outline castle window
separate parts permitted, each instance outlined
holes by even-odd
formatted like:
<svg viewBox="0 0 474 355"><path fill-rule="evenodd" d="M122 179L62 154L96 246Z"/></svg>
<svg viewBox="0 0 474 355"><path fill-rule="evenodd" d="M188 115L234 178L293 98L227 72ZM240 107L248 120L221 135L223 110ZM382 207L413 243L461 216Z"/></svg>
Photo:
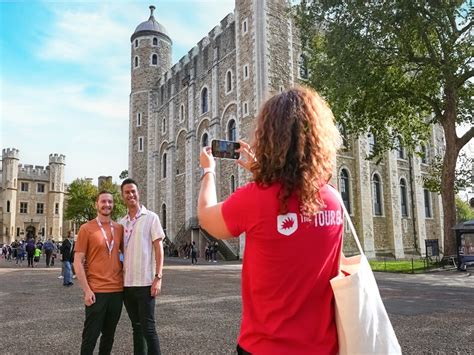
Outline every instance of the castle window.
<svg viewBox="0 0 474 355"><path fill-rule="evenodd" d="M137 113L137 127L140 127L142 124L142 120L141 113Z"/></svg>
<svg viewBox="0 0 474 355"><path fill-rule="evenodd" d="M201 92L201 113L203 114L207 112L208 112L208 91L206 87L204 87Z"/></svg>
<svg viewBox="0 0 474 355"><path fill-rule="evenodd" d="M375 135L371 133L369 133L368 138L369 154L373 154L374 153L377 142L376 141Z"/></svg>
<svg viewBox="0 0 474 355"><path fill-rule="evenodd" d="M249 68L248 64L245 64L243 67L243 76L244 80L247 80L249 77Z"/></svg>
<svg viewBox="0 0 474 355"><path fill-rule="evenodd" d="M158 58L157 54L153 54L152 57L151 64L153 65L157 65L158 59Z"/></svg>
<svg viewBox="0 0 474 355"><path fill-rule="evenodd" d="M162 157L162 178L166 178L167 174L166 172L167 170L167 155L165 152Z"/></svg>
<svg viewBox="0 0 474 355"><path fill-rule="evenodd" d="M284 88L281 84L279 87L279 91L281 94L284 90Z"/></svg>
<svg viewBox="0 0 474 355"><path fill-rule="evenodd" d="M43 214L44 212L44 204L42 203L37 203L36 209L36 213L39 214Z"/></svg>
<svg viewBox="0 0 474 355"><path fill-rule="evenodd" d="M234 175L231 175L230 180L230 188L232 194L235 190L235 179Z"/></svg>
<svg viewBox="0 0 474 355"><path fill-rule="evenodd" d="M41 234L44 238L45 234L45 229L43 226L41 230Z"/></svg>
<svg viewBox="0 0 474 355"><path fill-rule="evenodd" d="M242 33L245 34L248 32L248 22L247 18L243 20L242 23Z"/></svg>
<svg viewBox="0 0 474 355"><path fill-rule="evenodd" d="M232 71L230 70L228 70L226 76L226 94L231 92L232 90Z"/></svg>
<svg viewBox="0 0 474 355"><path fill-rule="evenodd" d="M400 193L401 209L401 213L402 217L408 217L408 206L407 191L407 187L405 179L402 178L400 181Z"/></svg>
<svg viewBox="0 0 474 355"><path fill-rule="evenodd" d="M139 61L138 56L135 56L134 61L134 66L136 69L139 65Z"/></svg>
<svg viewBox="0 0 474 355"><path fill-rule="evenodd" d="M166 120L166 118L163 118L162 121L162 134L165 134L166 132L167 125Z"/></svg>
<svg viewBox="0 0 474 355"><path fill-rule="evenodd" d="M145 137L141 136L139 137L138 138L138 152L143 152L144 150L144 138Z"/></svg>
<svg viewBox="0 0 474 355"><path fill-rule="evenodd" d="M243 116L247 116L249 114L248 103L249 102L244 102L243 105Z"/></svg>
<svg viewBox="0 0 474 355"><path fill-rule="evenodd" d="M201 146L203 147L207 147L209 145L208 138L208 134L206 133L204 133L201 140Z"/></svg>
<svg viewBox="0 0 474 355"><path fill-rule="evenodd" d="M164 102L164 86L163 84L160 88L160 95L161 103L163 106Z"/></svg>
<svg viewBox="0 0 474 355"><path fill-rule="evenodd" d="M21 182L21 191L24 192L28 192L29 190L29 184L25 182Z"/></svg>
<svg viewBox="0 0 474 355"><path fill-rule="evenodd" d="M20 229L21 228L17 227L16 232L16 236L19 237L20 235Z"/></svg>
<svg viewBox="0 0 474 355"><path fill-rule="evenodd" d="M402 141L400 137L397 137L396 143L398 158L401 159L405 159L405 152L404 148L402 144Z"/></svg>
<svg viewBox="0 0 474 355"><path fill-rule="evenodd" d="M17 179L15 178L13 182L14 182L13 185L14 188L18 187L17 186Z"/></svg>
<svg viewBox="0 0 474 355"><path fill-rule="evenodd" d="M228 124L228 130L227 132L228 140L232 141L236 141L236 123L234 119L231 119Z"/></svg>
<svg viewBox="0 0 474 355"><path fill-rule="evenodd" d="M383 215L382 214L382 203L381 188L381 184L380 177L378 174L374 174L372 180L372 191L373 207L374 215L379 216Z"/></svg>
<svg viewBox="0 0 474 355"><path fill-rule="evenodd" d="M11 201L7 200L6 211L8 214L10 211L10 202Z"/></svg>
<svg viewBox="0 0 474 355"><path fill-rule="evenodd" d="M162 221L161 219L162 228L166 231L167 216L166 213L166 206L164 203L162 206Z"/></svg>
<svg viewBox="0 0 474 355"><path fill-rule="evenodd" d="M55 203L55 214L58 215L59 215L59 203Z"/></svg>
<svg viewBox="0 0 474 355"><path fill-rule="evenodd" d="M20 213L25 214L27 213L28 209L28 203L26 202L20 202Z"/></svg>
<svg viewBox="0 0 474 355"><path fill-rule="evenodd" d="M53 181L51 184L51 190L55 191L53 190L55 190L55 185Z"/></svg>
<svg viewBox="0 0 474 355"><path fill-rule="evenodd" d="M139 44L139 42L136 38L135 43L135 48L138 48Z"/></svg>
<svg viewBox="0 0 474 355"><path fill-rule="evenodd" d="M40 193L44 193L45 191L45 184L38 183L37 186L37 192Z"/></svg>
<svg viewBox="0 0 474 355"><path fill-rule="evenodd" d="M155 36L153 39L153 46L157 46L158 44L158 40Z"/></svg>
<svg viewBox="0 0 474 355"><path fill-rule="evenodd" d="M299 57L298 65L299 67L299 72L298 72L300 80L301 79L308 79L308 68L306 56L303 54L302 53Z"/></svg>
<svg viewBox="0 0 474 355"><path fill-rule="evenodd" d="M425 217L428 218L432 218L431 198L431 195L429 190L428 189L424 189L424 197L425 213Z"/></svg>
<svg viewBox="0 0 474 355"><path fill-rule="evenodd" d="M347 170L348 169L342 169L340 173L340 190L341 196L348 213L351 213L350 194L350 185L349 174Z"/></svg>
<svg viewBox="0 0 474 355"><path fill-rule="evenodd" d="M180 107L179 120L182 121L184 120L184 110L185 108L183 103Z"/></svg>
<svg viewBox="0 0 474 355"><path fill-rule="evenodd" d="M426 145L421 145L421 152L422 154L421 159L421 163L426 164L428 163L428 150Z"/></svg>

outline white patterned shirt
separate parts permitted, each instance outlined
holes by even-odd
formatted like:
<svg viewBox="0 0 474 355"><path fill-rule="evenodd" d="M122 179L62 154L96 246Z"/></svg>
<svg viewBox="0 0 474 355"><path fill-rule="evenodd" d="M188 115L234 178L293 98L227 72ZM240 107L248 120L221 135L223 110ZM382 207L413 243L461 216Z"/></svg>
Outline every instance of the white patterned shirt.
<svg viewBox="0 0 474 355"><path fill-rule="evenodd" d="M124 226L124 259L123 263L124 279L124 287L149 286L153 283L156 267L153 243L156 240L163 239L165 235L158 216L153 212L148 210L142 205L135 218L131 219L128 214L118 222Z"/></svg>

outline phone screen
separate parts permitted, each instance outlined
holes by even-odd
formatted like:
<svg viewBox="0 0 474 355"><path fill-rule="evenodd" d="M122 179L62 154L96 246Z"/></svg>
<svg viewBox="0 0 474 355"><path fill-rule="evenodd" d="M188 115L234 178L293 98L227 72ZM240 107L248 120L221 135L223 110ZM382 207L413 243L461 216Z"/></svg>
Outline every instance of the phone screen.
<svg viewBox="0 0 474 355"><path fill-rule="evenodd" d="M232 141L220 140L212 140L211 144L212 154L215 158L228 159L239 159L241 153L234 151L240 148L240 143Z"/></svg>

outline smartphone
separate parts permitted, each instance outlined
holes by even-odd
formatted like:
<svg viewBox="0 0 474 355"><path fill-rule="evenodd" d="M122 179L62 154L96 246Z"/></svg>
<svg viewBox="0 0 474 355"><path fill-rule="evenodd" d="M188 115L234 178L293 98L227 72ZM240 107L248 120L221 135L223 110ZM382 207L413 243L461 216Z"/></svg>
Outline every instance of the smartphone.
<svg viewBox="0 0 474 355"><path fill-rule="evenodd" d="M232 141L220 140L212 140L211 144L212 154L215 158L228 159L239 159L241 153L234 151L240 148L240 143Z"/></svg>

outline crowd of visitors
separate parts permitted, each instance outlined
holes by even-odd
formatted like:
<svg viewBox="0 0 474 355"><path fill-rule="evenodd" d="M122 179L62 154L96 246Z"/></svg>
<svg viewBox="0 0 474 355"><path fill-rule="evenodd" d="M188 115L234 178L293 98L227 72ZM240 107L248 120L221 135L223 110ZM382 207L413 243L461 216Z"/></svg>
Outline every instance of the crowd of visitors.
<svg viewBox="0 0 474 355"><path fill-rule="evenodd" d="M4 244L1 249L1 257L6 261L15 263L22 266L26 259L25 265L32 268L37 267L40 263L42 256L44 256L45 267L50 267L55 265L55 259L59 256L60 252L61 243L55 241L50 238L45 241L44 243L36 237L30 237L23 240L16 240L10 244Z"/></svg>

